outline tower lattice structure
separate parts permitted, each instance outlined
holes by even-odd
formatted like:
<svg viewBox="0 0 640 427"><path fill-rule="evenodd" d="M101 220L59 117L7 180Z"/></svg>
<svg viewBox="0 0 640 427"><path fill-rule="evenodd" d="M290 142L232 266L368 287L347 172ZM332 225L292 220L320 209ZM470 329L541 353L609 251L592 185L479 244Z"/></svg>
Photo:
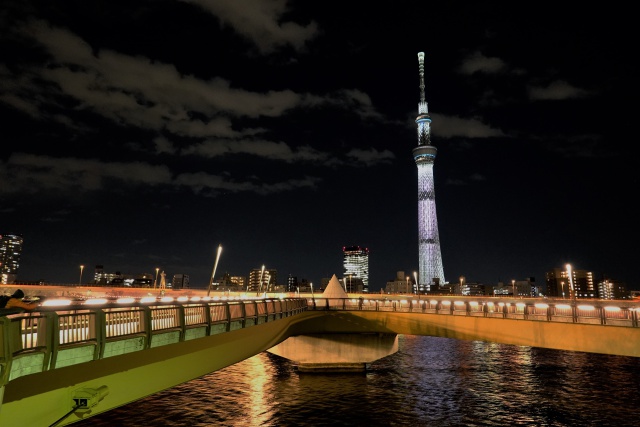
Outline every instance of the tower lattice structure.
<svg viewBox="0 0 640 427"><path fill-rule="evenodd" d="M445 283L436 212L434 178L433 171L437 148L431 144L430 131L431 119L428 113L428 105L425 99L424 68L424 52L418 53L420 85L420 100L418 106L418 115L416 119L418 140L418 146L413 149L413 155L418 171L418 221L419 243L419 280L417 285L420 290L430 290L433 283Z"/></svg>

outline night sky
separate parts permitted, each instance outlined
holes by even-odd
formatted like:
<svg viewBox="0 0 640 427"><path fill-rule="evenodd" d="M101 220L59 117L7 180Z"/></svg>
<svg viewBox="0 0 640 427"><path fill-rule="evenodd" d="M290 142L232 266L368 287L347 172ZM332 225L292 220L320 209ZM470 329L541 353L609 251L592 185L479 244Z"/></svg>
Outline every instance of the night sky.
<svg viewBox="0 0 640 427"><path fill-rule="evenodd" d="M438 149L434 170L437 211L445 280L493 284L532 277L542 286L545 272L567 264L640 289L637 273L638 237L636 198L639 194L635 128L638 97L636 14L617 8L561 8L558 3L397 1L392 3L264 0L113 1L9 0L0 11L0 103L2 134L0 165L0 233L20 233L25 239L18 280L77 284L82 263L86 282L97 265L126 274L155 273L156 266L168 274L188 274L193 288L207 286L219 244L223 247L216 274L247 275L252 268L277 269L279 284L290 274L318 284L323 277L342 276L342 246L359 245L370 249L370 290L378 291L401 270L410 275L418 266L417 205L417 170L411 151L417 144L416 119L419 99L418 52L425 52L425 92L432 121L432 142Z"/></svg>

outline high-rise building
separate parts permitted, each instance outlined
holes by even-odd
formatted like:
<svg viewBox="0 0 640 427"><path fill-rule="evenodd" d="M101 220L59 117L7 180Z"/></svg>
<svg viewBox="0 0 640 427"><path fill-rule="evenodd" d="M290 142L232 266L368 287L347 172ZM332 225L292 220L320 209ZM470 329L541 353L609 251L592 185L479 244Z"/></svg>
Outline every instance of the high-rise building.
<svg viewBox="0 0 640 427"><path fill-rule="evenodd" d="M630 294L627 290L625 284L618 281L607 279L603 279L597 283L597 293L599 299L626 299L630 298Z"/></svg>
<svg viewBox="0 0 640 427"><path fill-rule="evenodd" d="M0 284L5 284L14 283L17 278L23 246L23 238L21 235L13 234L0 234Z"/></svg>
<svg viewBox="0 0 640 427"><path fill-rule="evenodd" d="M188 289L189 287L189 276L184 274L174 274L171 285L172 289Z"/></svg>
<svg viewBox="0 0 640 427"><path fill-rule="evenodd" d="M416 119L418 139L418 146L413 149L413 155L418 171L418 226L419 248L419 281L418 286L420 291L430 291L432 285L438 285L445 282L438 229L436 211L434 181L433 169L437 150L435 146L431 145L430 136L431 119L428 113L428 105L425 99L424 68L424 52L419 52L418 56L419 64L420 100L418 106L418 115Z"/></svg>
<svg viewBox="0 0 640 427"><path fill-rule="evenodd" d="M597 291L594 285L593 272L585 270L574 270L568 263L564 269L556 268L546 273L546 286L547 296L571 299L580 298L598 298Z"/></svg>
<svg viewBox="0 0 640 427"><path fill-rule="evenodd" d="M349 283L349 279L360 279L362 282L362 292L368 292L369 288L369 249L358 246L346 246L342 248L343 252L343 260L344 278L343 283Z"/></svg>
<svg viewBox="0 0 640 427"><path fill-rule="evenodd" d="M295 292L299 289L298 286L298 280L297 276L294 276L290 273L288 277L287 284L287 289L286 287L287 292Z"/></svg>
<svg viewBox="0 0 640 427"><path fill-rule="evenodd" d="M264 266L260 269L252 269L249 274L248 285L248 291L257 293L272 292L276 289L277 271L276 269L265 269Z"/></svg>

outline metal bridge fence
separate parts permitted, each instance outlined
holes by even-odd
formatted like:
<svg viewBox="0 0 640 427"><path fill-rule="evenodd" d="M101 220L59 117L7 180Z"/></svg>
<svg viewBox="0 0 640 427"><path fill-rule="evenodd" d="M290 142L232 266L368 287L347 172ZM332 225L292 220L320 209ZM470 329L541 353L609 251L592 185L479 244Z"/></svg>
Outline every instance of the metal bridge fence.
<svg viewBox="0 0 640 427"><path fill-rule="evenodd" d="M38 307L38 311L0 314L0 386L22 376L85 362L235 330L298 314L307 309L307 301L303 298L283 299L261 299L209 301L198 298L159 299L153 298L124 298L118 301L91 300L81 301L61 301L59 306L55 301L49 301L50 305Z"/></svg>
<svg viewBox="0 0 640 427"><path fill-rule="evenodd" d="M307 298L309 310L342 310L426 313L443 315L488 317L539 321L577 323L632 327L638 327L638 309L636 305L626 304L620 304L616 301L601 300L593 301L544 301L531 299L526 301L502 301L492 298L474 300L449 298L445 299L435 298L422 299L374 298L314 298Z"/></svg>
<svg viewBox="0 0 640 427"><path fill-rule="evenodd" d="M450 297L417 299L413 298L275 298L215 300L181 297L176 299L145 297L140 299L122 298L118 300L90 299L83 301L66 301L66 305L57 305L55 300L33 312L0 315L0 385L22 376L67 366L217 334L257 325L310 310L379 311L417 313L456 316L473 316L548 322L578 323L638 328L638 304L602 300L585 302L581 301L504 300L492 298L465 299Z"/></svg>

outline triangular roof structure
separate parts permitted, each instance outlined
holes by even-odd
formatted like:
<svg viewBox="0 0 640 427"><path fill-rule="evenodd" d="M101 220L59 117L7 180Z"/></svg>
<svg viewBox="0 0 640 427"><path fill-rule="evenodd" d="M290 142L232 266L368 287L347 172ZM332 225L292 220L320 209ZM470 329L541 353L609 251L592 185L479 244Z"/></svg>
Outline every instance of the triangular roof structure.
<svg viewBox="0 0 640 427"><path fill-rule="evenodd" d="M335 274L334 274L329 282L322 295L323 298L348 298L348 294L344 290Z"/></svg>

